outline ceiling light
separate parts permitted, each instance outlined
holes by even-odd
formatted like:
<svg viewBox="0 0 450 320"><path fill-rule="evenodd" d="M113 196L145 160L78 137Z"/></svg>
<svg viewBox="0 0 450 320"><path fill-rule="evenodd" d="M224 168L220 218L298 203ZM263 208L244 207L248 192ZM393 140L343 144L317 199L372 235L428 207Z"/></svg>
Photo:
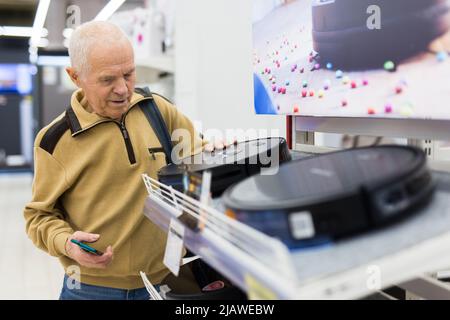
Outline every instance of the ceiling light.
<svg viewBox="0 0 450 320"><path fill-rule="evenodd" d="M110 0L110 1L98 14L94 19L96 21L106 21L122 4L126 1L124 0Z"/></svg>
<svg viewBox="0 0 450 320"><path fill-rule="evenodd" d="M40 0L38 6L36 13L36 14L33 25L32 33L30 41L31 42L31 46L39 46L42 31L48 11L50 3L51 0Z"/></svg>
<svg viewBox="0 0 450 320"><path fill-rule="evenodd" d="M0 27L0 35L6 36L21 37L31 37L32 35L32 27L11 26L2 26L4 27ZM46 37L48 34L48 30L44 28L41 31L41 37Z"/></svg>

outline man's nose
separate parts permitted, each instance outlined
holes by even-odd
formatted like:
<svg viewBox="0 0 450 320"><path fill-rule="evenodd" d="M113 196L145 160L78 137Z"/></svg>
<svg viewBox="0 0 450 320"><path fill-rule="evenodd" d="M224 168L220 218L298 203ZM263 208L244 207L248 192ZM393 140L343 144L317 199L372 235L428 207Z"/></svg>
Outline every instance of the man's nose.
<svg viewBox="0 0 450 320"><path fill-rule="evenodd" d="M127 91L128 93L128 87L127 89L126 83L124 79L119 79L116 83L115 87L114 88L114 93L121 96L126 95Z"/></svg>

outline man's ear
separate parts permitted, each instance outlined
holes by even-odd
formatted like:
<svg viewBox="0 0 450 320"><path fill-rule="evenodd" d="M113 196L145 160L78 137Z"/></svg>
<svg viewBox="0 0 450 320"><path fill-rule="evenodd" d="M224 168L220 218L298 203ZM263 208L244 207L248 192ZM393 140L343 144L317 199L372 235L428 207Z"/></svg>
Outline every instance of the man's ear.
<svg viewBox="0 0 450 320"><path fill-rule="evenodd" d="M71 67L66 67L65 69L70 78L74 84L78 87L80 87L80 79L79 75L75 69Z"/></svg>

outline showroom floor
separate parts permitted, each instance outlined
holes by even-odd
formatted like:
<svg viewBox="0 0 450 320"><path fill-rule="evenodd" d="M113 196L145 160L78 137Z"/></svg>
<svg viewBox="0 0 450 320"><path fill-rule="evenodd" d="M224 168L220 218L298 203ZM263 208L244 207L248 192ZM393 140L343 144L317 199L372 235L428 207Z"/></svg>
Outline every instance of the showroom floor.
<svg viewBox="0 0 450 320"><path fill-rule="evenodd" d="M0 299L58 299L64 272L57 259L36 248L28 238L25 232L25 222L23 216L23 209L26 203L30 200L31 194L32 174L0 174Z"/></svg>

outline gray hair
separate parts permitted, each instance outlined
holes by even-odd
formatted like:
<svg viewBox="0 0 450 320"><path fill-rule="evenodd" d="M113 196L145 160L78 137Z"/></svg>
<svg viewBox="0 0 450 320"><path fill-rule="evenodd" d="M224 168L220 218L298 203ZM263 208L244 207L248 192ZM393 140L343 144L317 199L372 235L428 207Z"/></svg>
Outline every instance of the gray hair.
<svg viewBox="0 0 450 320"><path fill-rule="evenodd" d="M101 44L127 43L131 44L125 33L117 26L111 22L101 21L91 21L81 25L74 30L71 35L68 50L72 67L83 74L89 70L88 56L93 46L97 46Z"/></svg>

